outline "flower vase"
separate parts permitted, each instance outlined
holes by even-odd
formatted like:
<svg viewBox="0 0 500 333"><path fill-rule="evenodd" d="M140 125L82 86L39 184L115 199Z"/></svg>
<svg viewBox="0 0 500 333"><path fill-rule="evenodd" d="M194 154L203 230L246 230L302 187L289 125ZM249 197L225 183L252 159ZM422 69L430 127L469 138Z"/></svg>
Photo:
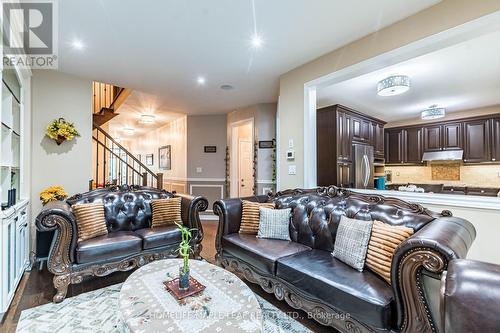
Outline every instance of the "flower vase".
<svg viewBox="0 0 500 333"><path fill-rule="evenodd" d="M182 265L179 269L179 290L182 291L187 291L189 288L189 267L188 269L185 273Z"/></svg>

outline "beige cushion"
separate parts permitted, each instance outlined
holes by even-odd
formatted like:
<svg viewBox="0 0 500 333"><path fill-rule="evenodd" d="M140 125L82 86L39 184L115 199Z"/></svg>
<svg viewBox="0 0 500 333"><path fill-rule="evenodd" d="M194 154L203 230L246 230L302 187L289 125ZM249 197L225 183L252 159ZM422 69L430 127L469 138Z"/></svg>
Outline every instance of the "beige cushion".
<svg viewBox="0 0 500 333"><path fill-rule="evenodd" d="M105 217L104 206L102 203L87 203L85 204L76 204L72 206L72 210L76 218L76 223L78 231L78 242L100 236L108 234Z"/></svg>
<svg viewBox="0 0 500 333"><path fill-rule="evenodd" d="M239 233L246 234L252 234L257 235L259 228L260 213L259 211L259 207L275 209L275 203L263 203L253 202L245 200L242 200L242 215Z"/></svg>
<svg viewBox="0 0 500 333"><path fill-rule="evenodd" d="M176 198L159 199L155 199L151 200L152 216L152 228L163 226L172 225L176 223L183 224L181 216L181 197L174 197Z"/></svg>
<svg viewBox="0 0 500 333"><path fill-rule="evenodd" d="M391 285L391 269L393 256L396 249L400 244L414 233L413 229L402 226L394 226L378 221L374 221L370 240L368 246L368 250L366 260L366 267L367 267L379 275Z"/></svg>

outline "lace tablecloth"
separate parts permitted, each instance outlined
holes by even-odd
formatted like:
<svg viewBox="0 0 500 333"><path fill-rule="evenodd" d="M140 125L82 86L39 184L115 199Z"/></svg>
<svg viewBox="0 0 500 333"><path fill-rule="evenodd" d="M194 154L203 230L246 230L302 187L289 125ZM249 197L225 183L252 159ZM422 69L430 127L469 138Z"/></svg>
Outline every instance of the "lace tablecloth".
<svg viewBox="0 0 500 333"><path fill-rule="evenodd" d="M208 332L262 332L262 312L254 293L235 275L219 267L203 261L189 260L191 276L207 287L204 291L197 295L178 301L165 289L163 282L178 277L179 268L182 263L182 259L168 259L153 262L139 269L129 276L121 288L119 300L119 328L125 332Z"/></svg>

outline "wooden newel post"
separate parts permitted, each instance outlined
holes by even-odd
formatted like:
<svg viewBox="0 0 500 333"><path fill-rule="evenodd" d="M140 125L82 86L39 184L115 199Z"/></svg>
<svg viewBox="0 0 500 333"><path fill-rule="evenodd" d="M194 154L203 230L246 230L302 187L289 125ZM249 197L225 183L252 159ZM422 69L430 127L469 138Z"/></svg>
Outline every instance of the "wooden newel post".
<svg viewBox="0 0 500 333"><path fill-rule="evenodd" d="M157 188L160 190L164 189L163 188L163 173L158 173L157 176Z"/></svg>
<svg viewBox="0 0 500 333"><path fill-rule="evenodd" d="M142 186L147 186L147 172L143 172L142 175Z"/></svg>
<svg viewBox="0 0 500 333"><path fill-rule="evenodd" d="M91 180L93 179L89 180L89 191L93 189L93 180Z"/></svg>

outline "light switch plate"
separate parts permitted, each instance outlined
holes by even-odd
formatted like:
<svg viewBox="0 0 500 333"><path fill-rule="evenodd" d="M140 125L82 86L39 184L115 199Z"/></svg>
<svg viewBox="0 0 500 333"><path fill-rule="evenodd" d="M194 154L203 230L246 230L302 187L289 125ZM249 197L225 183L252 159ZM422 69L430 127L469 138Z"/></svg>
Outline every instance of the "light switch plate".
<svg viewBox="0 0 500 333"><path fill-rule="evenodd" d="M294 147L294 143L293 139L289 139L289 143L288 146L289 148L293 148Z"/></svg>
<svg viewBox="0 0 500 333"><path fill-rule="evenodd" d="M296 175L296 165L289 165L288 168L288 174L291 175Z"/></svg>
<svg viewBox="0 0 500 333"><path fill-rule="evenodd" d="M202 173L202 167L196 167L196 172L198 173Z"/></svg>

